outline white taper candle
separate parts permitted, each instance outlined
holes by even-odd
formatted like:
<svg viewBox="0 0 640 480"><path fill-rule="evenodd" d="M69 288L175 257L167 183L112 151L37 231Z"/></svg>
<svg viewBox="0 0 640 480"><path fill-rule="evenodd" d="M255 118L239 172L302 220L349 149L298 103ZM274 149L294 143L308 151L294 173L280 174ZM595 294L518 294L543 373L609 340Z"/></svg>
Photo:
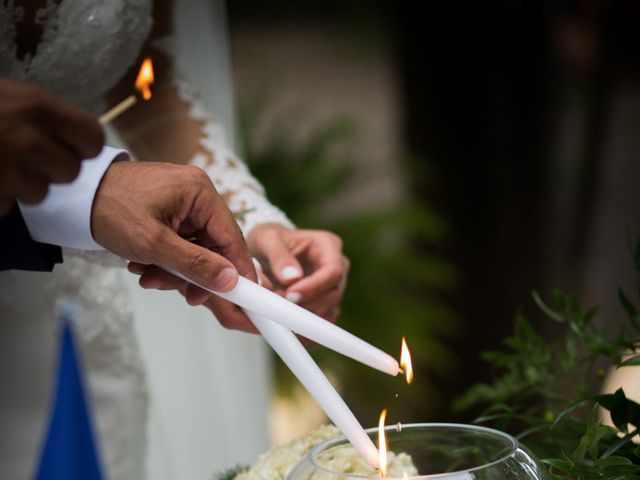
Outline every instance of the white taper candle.
<svg viewBox="0 0 640 480"><path fill-rule="evenodd" d="M349 408L300 342L293 333L284 327L267 319L253 312L246 311L247 315L254 324L264 338L309 392L329 418L368 462L376 468L378 468L379 461L377 449Z"/></svg>
<svg viewBox="0 0 640 480"><path fill-rule="evenodd" d="M237 305L248 311L256 313L293 331L317 343L371 367L393 376L397 375L401 371L397 360L388 354L334 324L291 302L271 291L243 277L239 277L237 285L231 290L227 292L221 292L212 290L199 285L181 274L169 269L165 269L174 275L196 285Z"/></svg>
<svg viewBox="0 0 640 480"><path fill-rule="evenodd" d="M373 368L394 376L399 373L400 368L397 360L388 354L332 323L265 288L243 277L239 277L238 285L228 292L212 292L223 298L249 311L257 313L313 341Z"/></svg>

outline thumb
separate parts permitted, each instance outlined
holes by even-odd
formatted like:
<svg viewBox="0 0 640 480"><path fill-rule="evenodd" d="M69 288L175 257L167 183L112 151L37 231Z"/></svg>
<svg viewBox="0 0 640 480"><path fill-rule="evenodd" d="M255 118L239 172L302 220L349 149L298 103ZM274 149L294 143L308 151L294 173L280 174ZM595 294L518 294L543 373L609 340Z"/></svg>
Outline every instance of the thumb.
<svg viewBox="0 0 640 480"><path fill-rule="evenodd" d="M185 240L171 230L158 249L158 262L154 261L157 265L167 267L200 285L215 291L230 291L238 282L238 272L230 261L218 254L208 249Z"/></svg>
<svg viewBox="0 0 640 480"><path fill-rule="evenodd" d="M287 247L280 235L270 235L263 240L262 249L262 253L268 262L272 274L281 285L286 286L290 285L296 281L303 277L303 270L296 258Z"/></svg>

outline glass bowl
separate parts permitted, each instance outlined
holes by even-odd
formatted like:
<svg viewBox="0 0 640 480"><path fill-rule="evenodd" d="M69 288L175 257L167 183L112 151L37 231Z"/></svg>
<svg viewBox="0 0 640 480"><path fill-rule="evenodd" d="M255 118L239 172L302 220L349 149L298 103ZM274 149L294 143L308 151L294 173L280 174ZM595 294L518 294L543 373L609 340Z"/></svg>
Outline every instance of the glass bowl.
<svg viewBox="0 0 640 480"><path fill-rule="evenodd" d="M389 469L386 479L489 480L550 480L545 469L534 456L513 437L501 431L474 425L439 423L421 423L386 427L386 434L389 447ZM380 474L366 463L344 437L340 436L317 445L309 451L287 477L287 480L351 480L367 478L380 478ZM377 427L365 431L377 443ZM369 468L368 472L359 471L364 467Z"/></svg>

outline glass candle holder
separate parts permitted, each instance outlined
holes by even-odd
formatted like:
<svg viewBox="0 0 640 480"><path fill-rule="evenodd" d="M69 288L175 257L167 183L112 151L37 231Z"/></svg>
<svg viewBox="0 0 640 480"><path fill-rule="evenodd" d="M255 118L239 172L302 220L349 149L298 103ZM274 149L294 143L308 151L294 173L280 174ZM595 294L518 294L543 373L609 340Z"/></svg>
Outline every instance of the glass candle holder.
<svg viewBox="0 0 640 480"><path fill-rule="evenodd" d="M501 431L474 425L435 423L424 423L385 427L390 461L386 479L487 480L550 480L546 470L534 456L513 437ZM288 476L286 480L348 480L380 478L380 473L368 465L343 436L321 443L308 452ZM376 442L378 430L374 428L365 432Z"/></svg>

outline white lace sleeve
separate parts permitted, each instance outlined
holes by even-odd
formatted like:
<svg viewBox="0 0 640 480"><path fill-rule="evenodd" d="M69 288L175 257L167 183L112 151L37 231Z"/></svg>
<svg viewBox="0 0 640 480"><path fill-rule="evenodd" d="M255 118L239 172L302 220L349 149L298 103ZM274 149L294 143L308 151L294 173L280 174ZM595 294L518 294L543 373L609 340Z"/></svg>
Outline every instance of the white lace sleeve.
<svg viewBox="0 0 640 480"><path fill-rule="evenodd" d="M245 236L257 225L263 223L277 223L290 227L294 227L292 223L283 212L268 201L263 187L256 178L251 175L247 167L226 144L223 126L208 112L201 102L195 89L190 83L184 80L176 80L175 85L179 98L189 106L189 116L202 124L202 134L198 150L189 163L206 171L236 218Z"/></svg>

